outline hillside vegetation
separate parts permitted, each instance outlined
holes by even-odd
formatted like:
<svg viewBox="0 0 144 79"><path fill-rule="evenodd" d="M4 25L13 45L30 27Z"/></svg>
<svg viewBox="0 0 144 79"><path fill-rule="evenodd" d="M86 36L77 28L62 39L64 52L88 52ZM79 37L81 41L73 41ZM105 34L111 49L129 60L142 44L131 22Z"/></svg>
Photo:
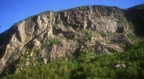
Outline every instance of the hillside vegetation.
<svg viewBox="0 0 144 79"><path fill-rule="evenodd" d="M48 64L41 64L34 66L32 63L34 61L31 61L31 65L23 70L20 71L14 74L8 75L0 79L143 79L144 77L144 60L143 62L144 56L144 42L140 42L140 43L133 46L130 46L125 49L125 52L112 54L105 54L97 55L92 51L90 47L86 48L85 51L83 51L79 52L79 56L73 59L62 58L58 60L49 62ZM25 61L25 60L21 61L20 60L19 64Z"/></svg>

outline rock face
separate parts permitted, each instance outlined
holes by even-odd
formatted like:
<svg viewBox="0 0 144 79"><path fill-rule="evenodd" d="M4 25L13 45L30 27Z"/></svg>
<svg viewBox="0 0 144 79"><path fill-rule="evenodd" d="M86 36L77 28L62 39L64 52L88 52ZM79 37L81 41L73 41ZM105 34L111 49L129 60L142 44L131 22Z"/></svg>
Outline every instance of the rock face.
<svg viewBox="0 0 144 79"><path fill-rule="evenodd" d="M127 19L131 21L133 23L135 31L135 33L137 36L144 37L144 30L143 32L144 28L144 4L140 4L142 5L138 5L131 8L128 8L126 12L125 11L125 16L127 16Z"/></svg>
<svg viewBox="0 0 144 79"><path fill-rule="evenodd" d="M74 54L77 53L85 48L90 47L91 47L93 51L97 54L106 53L112 53L113 51L122 52L125 46L134 43L129 39L128 35L133 35L132 29L126 18L124 14L125 10L120 9L116 7L98 6L88 6L86 7L80 7L73 9L57 12L50 12L50 11L42 13L38 15L33 16L15 24L8 30L0 35L0 72L1 74L4 70L8 70L13 64L19 60L20 60L21 56L26 54L30 57L34 57L35 59L36 64L39 63L45 63L45 64L49 61L61 58L61 57L65 57L69 58L74 57Z"/></svg>

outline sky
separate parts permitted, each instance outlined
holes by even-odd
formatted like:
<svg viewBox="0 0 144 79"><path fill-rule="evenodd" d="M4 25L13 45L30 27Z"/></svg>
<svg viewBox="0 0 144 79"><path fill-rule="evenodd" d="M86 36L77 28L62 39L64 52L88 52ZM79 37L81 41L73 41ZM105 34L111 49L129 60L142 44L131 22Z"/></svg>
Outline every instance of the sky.
<svg viewBox="0 0 144 79"><path fill-rule="evenodd" d="M49 11L49 10L53 11L57 11L73 8L80 6L93 5L100 5L113 6L117 6L117 7L125 9L139 4L144 4L144 0L0 0L0 33L1 33L7 30L8 29L14 24L24 19L33 15L35 15L41 13L45 11Z"/></svg>

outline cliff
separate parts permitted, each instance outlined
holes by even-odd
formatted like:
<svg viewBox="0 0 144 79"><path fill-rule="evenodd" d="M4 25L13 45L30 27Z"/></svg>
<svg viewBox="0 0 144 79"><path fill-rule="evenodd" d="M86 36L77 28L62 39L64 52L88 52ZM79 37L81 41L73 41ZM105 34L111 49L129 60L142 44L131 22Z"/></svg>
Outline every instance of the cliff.
<svg viewBox="0 0 144 79"><path fill-rule="evenodd" d="M22 56L26 55L25 59L27 59L31 57L33 57L35 64L35 65L41 63L47 64L50 61L58 59L63 57L70 58L76 57L80 50L81 51L87 48L91 48L96 54L111 54L115 51L120 53L123 52L125 47L134 44L135 42L131 37L135 36L135 33L139 35L133 26L140 24L144 25L143 23L134 23L134 19L140 19L136 16L136 17L137 18L133 19L132 18L134 14L130 14L138 11L130 9L125 10L117 8L118 7L100 6L86 6L84 7L79 7L72 9L56 12L52 12L50 11L46 12L30 17L15 24L8 30L1 34L0 35L0 74L4 71L10 71L15 64L19 61L20 61ZM24 65L29 65L29 60L27 60L27 61ZM144 12L143 9L142 7L142 11Z"/></svg>

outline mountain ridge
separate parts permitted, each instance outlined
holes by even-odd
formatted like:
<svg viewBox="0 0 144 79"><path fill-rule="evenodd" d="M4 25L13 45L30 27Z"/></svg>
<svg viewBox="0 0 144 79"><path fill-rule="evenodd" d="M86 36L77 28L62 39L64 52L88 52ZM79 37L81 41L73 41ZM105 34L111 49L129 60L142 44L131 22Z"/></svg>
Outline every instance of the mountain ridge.
<svg viewBox="0 0 144 79"><path fill-rule="evenodd" d="M74 57L76 56L73 55L78 53L78 51L82 51L88 47L91 47L93 51L97 54L109 53L113 53L113 51L122 52L123 52L125 47L131 45L135 43L130 37L135 37L135 27L134 29L128 21L131 21L132 17L127 15L132 15L134 14L129 14L130 9L126 10L120 9L116 7L100 6L96 6L92 6L82 7L78 7L78 8L61 11L55 12L47 11L49 12L44 12L40 14L32 16L15 24L8 30L3 33L0 34L0 60L1 65L0 68L0 74L4 71L9 71L9 66L10 68L11 64L20 59L23 54L26 54L31 57L31 56L35 58L35 64L42 63L47 64L49 61L58 59L62 57L66 57L69 58ZM134 26L138 24L134 23ZM133 19L132 22L133 24Z"/></svg>

